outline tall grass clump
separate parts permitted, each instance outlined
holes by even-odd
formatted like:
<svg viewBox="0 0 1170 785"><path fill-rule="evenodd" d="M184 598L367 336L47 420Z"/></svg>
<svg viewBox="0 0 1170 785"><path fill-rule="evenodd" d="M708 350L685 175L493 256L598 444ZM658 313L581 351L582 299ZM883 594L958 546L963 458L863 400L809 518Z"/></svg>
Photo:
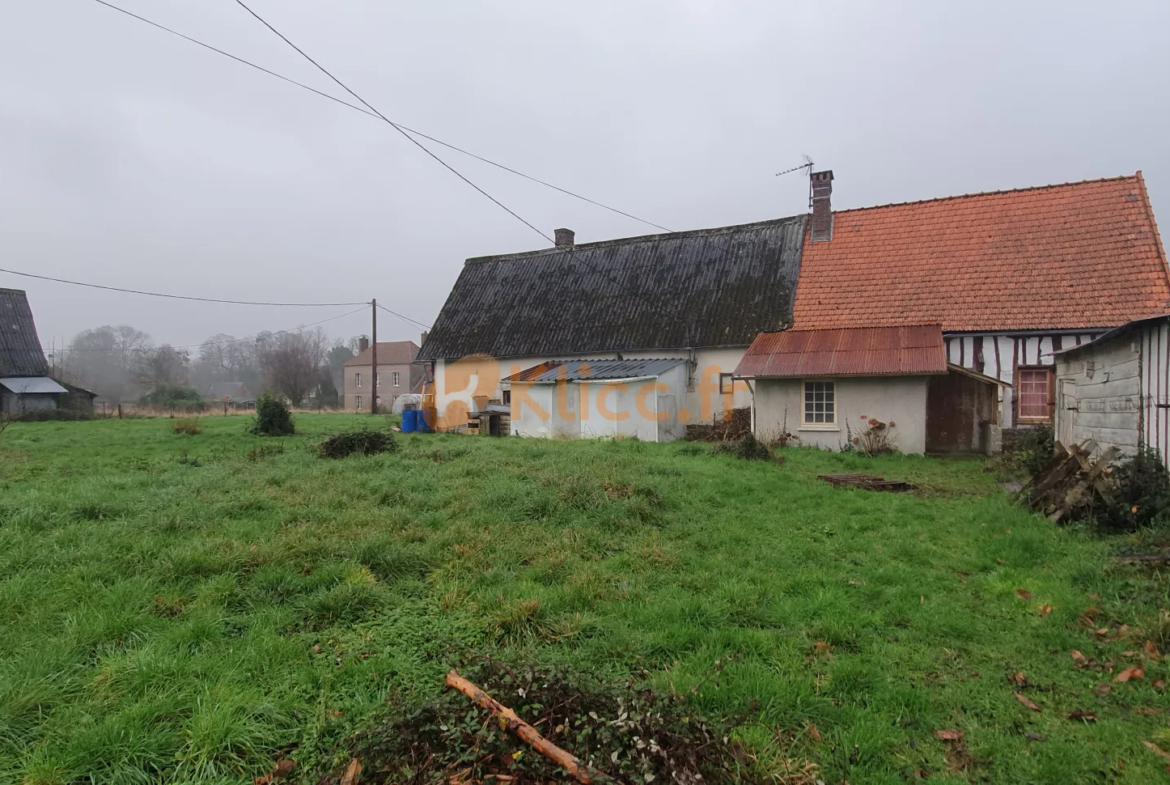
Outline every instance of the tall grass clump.
<svg viewBox="0 0 1170 785"><path fill-rule="evenodd" d="M266 392L257 399L256 414L248 429L249 433L262 436L292 436L295 432L295 427L288 406L270 394Z"/></svg>

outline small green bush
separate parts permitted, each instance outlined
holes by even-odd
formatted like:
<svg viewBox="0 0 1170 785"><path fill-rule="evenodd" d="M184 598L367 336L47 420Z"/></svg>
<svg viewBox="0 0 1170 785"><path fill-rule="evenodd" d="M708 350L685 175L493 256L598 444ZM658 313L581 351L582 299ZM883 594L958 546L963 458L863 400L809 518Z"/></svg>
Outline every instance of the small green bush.
<svg viewBox="0 0 1170 785"><path fill-rule="evenodd" d="M248 428L249 433L262 436L289 436L295 434L295 426L288 408L285 404L268 393L263 393L257 400L255 416Z"/></svg>
<svg viewBox="0 0 1170 785"><path fill-rule="evenodd" d="M354 454L361 455L370 455L395 451L398 445L391 433L378 431L363 430L348 433L334 434L321 444L318 450L320 458L344 458Z"/></svg>
<svg viewBox="0 0 1170 785"><path fill-rule="evenodd" d="M95 416L92 411L83 411L67 408L56 408L52 409L32 410L11 415L11 421L28 422L71 421L93 420Z"/></svg>
<svg viewBox="0 0 1170 785"><path fill-rule="evenodd" d="M175 434L190 435L197 435L202 433L201 425L198 419L192 418L182 418L172 421L172 430Z"/></svg>

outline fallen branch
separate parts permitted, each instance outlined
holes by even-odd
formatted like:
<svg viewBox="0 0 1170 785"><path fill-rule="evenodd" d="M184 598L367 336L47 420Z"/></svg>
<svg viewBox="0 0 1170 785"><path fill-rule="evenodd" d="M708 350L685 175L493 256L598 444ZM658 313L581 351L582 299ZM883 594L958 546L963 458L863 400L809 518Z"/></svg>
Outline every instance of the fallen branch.
<svg viewBox="0 0 1170 785"><path fill-rule="evenodd" d="M509 708L502 705L477 686L459 675L456 671L452 670L446 677L446 685L464 694L476 704L500 719L505 728L513 733L539 753L563 768L583 785L590 785L594 780L594 776L587 767L576 757L542 737L534 727L521 719Z"/></svg>

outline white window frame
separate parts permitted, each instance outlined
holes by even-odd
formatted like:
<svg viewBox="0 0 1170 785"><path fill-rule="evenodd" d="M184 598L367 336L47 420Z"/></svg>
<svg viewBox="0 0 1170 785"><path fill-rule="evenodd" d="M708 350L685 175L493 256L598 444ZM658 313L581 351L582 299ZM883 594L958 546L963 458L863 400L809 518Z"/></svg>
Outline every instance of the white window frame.
<svg viewBox="0 0 1170 785"><path fill-rule="evenodd" d="M719 375L719 394L724 395L730 393L734 393L735 389L734 388L735 380L732 373L721 373Z"/></svg>
<svg viewBox="0 0 1170 785"><path fill-rule="evenodd" d="M381 383L381 373L377 373L376 376L376 388L380 389Z"/></svg>
<svg viewBox="0 0 1170 785"><path fill-rule="evenodd" d="M835 379L801 379L801 424L802 429L821 430L839 430L837 414L838 414L838 403ZM832 419L825 419L819 422L815 420L815 400L816 390L815 385L828 385L822 389L822 394L827 393L831 395L831 414L824 411L826 402L822 397L822 415L828 415ZM814 411L810 420L807 397L810 393L814 395ZM810 390L810 384L814 386Z"/></svg>
<svg viewBox="0 0 1170 785"><path fill-rule="evenodd" d="M361 395L357 395L355 398L355 409L362 410L363 406L363 400Z"/></svg>
<svg viewBox="0 0 1170 785"><path fill-rule="evenodd" d="M394 371L392 374L392 387L400 387L400 372Z"/></svg>
<svg viewBox="0 0 1170 785"><path fill-rule="evenodd" d="M362 372L355 372L354 379L355 388L359 389L362 388Z"/></svg>

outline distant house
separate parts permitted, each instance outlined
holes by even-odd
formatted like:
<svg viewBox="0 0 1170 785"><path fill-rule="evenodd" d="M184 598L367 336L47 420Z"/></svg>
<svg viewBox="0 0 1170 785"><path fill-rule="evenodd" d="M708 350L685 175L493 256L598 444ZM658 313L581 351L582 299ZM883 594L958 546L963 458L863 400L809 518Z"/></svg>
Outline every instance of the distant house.
<svg viewBox="0 0 1170 785"><path fill-rule="evenodd" d="M10 416L17 416L36 411L58 409L92 409L93 393L71 385L64 385L50 377L50 369L40 344L30 306L25 291L0 288L0 412Z"/></svg>
<svg viewBox="0 0 1170 785"><path fill-rule="evenodd" d="M377 342L377 380L373 378L373 350L364 336L360 341L358 354L344 363L343 406L348 411L369 411L371 404L371 396L377 395L379 408L389 412L395 399L402 394L421 392L425 379L424 365L415 361L420 348L412 341Z"/></svg>
<svg viewBox="0 0 1170 785"><path fill-rule="evenodd" d="M253 408L256 402L256 398L244 382L216 382L208 385L205 394L205 400L210 404L226 405L235 408Z"/></svg>

